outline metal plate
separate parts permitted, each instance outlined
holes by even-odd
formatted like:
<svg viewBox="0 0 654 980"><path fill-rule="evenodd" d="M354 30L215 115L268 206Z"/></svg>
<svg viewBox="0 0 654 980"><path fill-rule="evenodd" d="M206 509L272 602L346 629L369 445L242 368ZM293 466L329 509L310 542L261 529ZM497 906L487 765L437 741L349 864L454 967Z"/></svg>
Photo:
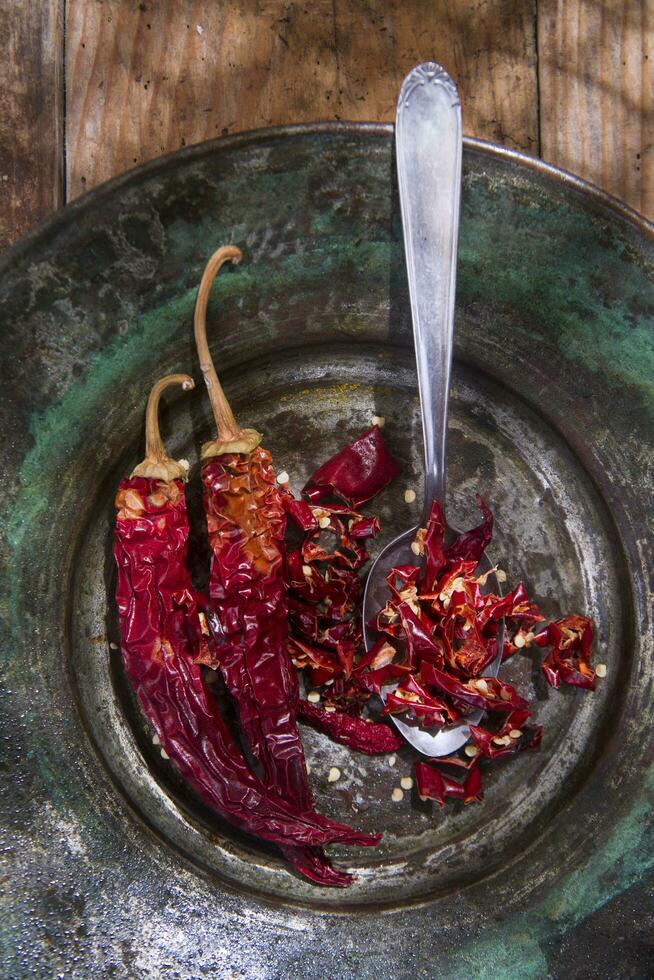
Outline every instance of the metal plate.
<svg viewBox="0 0 654 980"><path fill-rule="evenodd" d="M491 770L483 807L434 809L410 794L393 804L390 791L411 768L411 750L401 750L396 766L362 757L305 732L317 807L362 828L385 831L378 850L334 854L360 877L346 893L311 887L290 874L273 850L236 834L197 803L158 754L123 679L117 656L110 543L114 485L140 454L144 397L153 379L170 370L195 370L190 317L202 266L211 249L228 240L245 249L247 261L221 276L208 314L213 353L241 422L256 425L297 488L311 468L380 414L406 473L379 500L386 540L418 516L403 500L404 486L419 488L419 425L398 211L389 127L344 125L270 131L208 144L155 163L86 196L5 256L0 281L4 341L2 427L5 451L2 596L6 687L2 731L14 782L2 802L14 898L5 917L7 974L150 976L284 976L463 975L544 976L570 934L605 903L645 877L651 854L652 624L653 255L651 228L600 194L535 162L479 143L466 144L448 476L452 522L462 527L474 520L473 490L481 489L497 515L496 553L512 579L522 577L550 614L589 612L598 624L597 658L609 666L596 694L548 691L530 660L518 657L506 672L534 697L546 733L543 749ZM200 392L167 402L162 425L170 450L193 461L209 430L207 406ZM629 968L637 972L650 955L646 943L630 945ZM195 573L207 574L200 533ZM332 764L344 772L336 785L325 779Z"/></svg>

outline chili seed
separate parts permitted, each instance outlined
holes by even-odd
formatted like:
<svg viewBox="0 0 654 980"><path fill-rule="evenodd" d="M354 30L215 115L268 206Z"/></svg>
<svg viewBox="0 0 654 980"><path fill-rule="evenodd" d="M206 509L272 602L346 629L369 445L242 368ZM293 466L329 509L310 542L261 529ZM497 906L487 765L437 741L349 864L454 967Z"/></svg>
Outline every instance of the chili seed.
<svg viewBox="0 0 654 980"><path fill-rule="evenodd" d="M328 778L328 782L332 783L338 781L341 776L341 771L336 767L332 767L329 771Z"/></svg>
<svg viewBox="0 0 654 980"><path fill-rule="evenodd" d="M169 756L163 748L162 749L161 747L160 752L162 758L167 760L170 758Z"/></svg>
<svg viewBox="0 0 654 980"><path fill-rule="evenodd" d="M112 642L110 642L109 645L110 649L115 650L119 649L118 648L118 645Z"/></svg>
<svg viewBox="0 0 654 980"><path fill-rule="evenodd" d="M155 733L152 738L152 741L154 745L160 745L160 740L158 734Z"/></svg>
<svg viewBox="0 0 654 980"><path fill-rule="evenodd" d="M307 774L310 774L311 770L309 763L305 762L305 769Z"/></svg>
<svg viewBox="0 0 654 980"><path fill-rule="evenodd" d="M417 556L420 556L421 552L421 549L419 544L415 541L411 543L411 549L413 553Z"/></svg>
<svg viewBox="0 0 654 980"><path fill-rule="evenodd" d="M402 789L398 787L393 789L391 796L393 802L398 802L402 801L404 797L404 793Z"/></svg>
<svg viewBox="0 0 654 980"><path fill-rule="evenodd" d="M509 735L511 739L518 739L522 737L522 733L521 730L515 729L511 730L510 729Z"/></svg>
<svg viewBox="0 0 654 980"><path fill-rule="evenodd" d="M375 425L381 428L385 425L385 417L375 415L372 418L372 425Z"/></svg>
<svg viewBox="0 0 654 980"><path fill-rule="evenodd" d="M508 736L495 736L492 740L492 742L498 745L505 746L511 743L511 738Z"/></svg>
<svg viewBox="0 0 654 980"><path fill-rule="evenodd" d="M409 488L405 490L404 499L406 503L413 503L416 499L416 492L412 489Z"/></svg>
<svg viewBox="0 0 654 980"><path fill-rule="evenodd" d="M312 703L316 703L320 701L321 696L318 691L312 690L307 694L307 700Z"/></svg>
<svg viewBox="0 0 654 980"><path fill-rule="evenodd" d="M326 705L324 710L328 713L335 713L337 709L333 706L329 705Z"/></svg>
<svg viewBox="0 0 654 980"><path fill-rule="evenodd" d="M307 578L311 578L312 576L312 570L311 566L307 565L303 565L302 567L302 571L306 579Z"/></svg>
<svg viewBox="0 0 654 980"><path fill-rule="evenodd" d="M498 582L503 583L507 581L507 575L505 571L499 568L496 572L496 577Z"/></svg>
<svg viewBox="0 0 654 980"><path fill-rule="evenodd" d="M290 478L288 474L285 470L277 475L276 479L278 484L282 485L288 483Z"/></svg>
<svg viewBox="0 0 654 980"><path fill-rule="evenodd" d="M464 751L467 756L471 758L475 757L478 754L479 750L476 746L472 745L466 745Z"/></svg>
<svg viewBox="0 0 654 980"><path fill-rule="evenodd" d="M397 759L397 755L393 754L389 757L388 762L389 766L391 766L391 767L395 766Z"/></svg>
<svg viewBox="0 0 654 980"><path fill-rule="evenodd" d="M487 682L483 679L477 679L474 684L478 691L484 695L488 695L488 687Z"/></svg>
<svg viewBox="0 0 654 980"><path fill-rule="evenodd" d="M328 528L330 525L330 518L327 516L320 518L318 524L319 522L319 527L323 529Z"/></svg>
<svg viewBox="0 0 654 980"><path fill-rule="evenodd" d="M517 648L521 648L525 646L526 641L524 635L519 633L514 636L513 643Z"/></svg>
<svg viewBox="0 0 654 980"><path fill-rule="evenodd" d="M413 786L413 780L410 776L401 777L400 784L403 790L410 790Z"/></svg>
<svg viewBox="0 0 654 980"><path fill-rule="evenodd" d="M190 469L190 465L189 461L183 458L178 460L178 463L183 469L187 471Z"/></svg>
<svg viewBox="0 0 654 980"><path fill-rule="evenodd" d="M606 676L607 672L607 665L601 663L596 666L595 671L596 676L602 678Z"/></svg>

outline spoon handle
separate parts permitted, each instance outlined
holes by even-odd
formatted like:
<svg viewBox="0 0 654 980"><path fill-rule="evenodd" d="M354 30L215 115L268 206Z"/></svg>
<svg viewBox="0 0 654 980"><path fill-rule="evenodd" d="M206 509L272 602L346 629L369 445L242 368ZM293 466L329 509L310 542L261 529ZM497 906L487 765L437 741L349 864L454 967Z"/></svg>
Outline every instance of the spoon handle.
<svg viewBox="0 0 654 980"><path fill-rule="evenodd" d="M422 417L425 463L424 523L435 498L445 507L445 470L448 400L452 353L457 246L460 203L462 143L461 109L456 86L446 71L433 61L415 67L404 80L398 100L396 124L396 158Z"/></svg>

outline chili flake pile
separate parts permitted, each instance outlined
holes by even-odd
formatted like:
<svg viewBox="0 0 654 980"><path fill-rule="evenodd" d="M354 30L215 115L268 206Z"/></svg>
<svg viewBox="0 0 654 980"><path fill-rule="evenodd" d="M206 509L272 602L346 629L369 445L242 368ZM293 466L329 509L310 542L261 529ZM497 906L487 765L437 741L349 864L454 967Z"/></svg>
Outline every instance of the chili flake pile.
<svg viewBox="0 0 654 980"><path fill-rule="evenodd" d="M463 722L479 708L487 714L483 725L469 724L470 742L461 754L416 763L415 771L418 793L443 805L448 795L468 803L483 799L480 761L501 759L541 745L543 727L530 723L530 704L509 683L483 673L498 657L499 624L504 619L507 629L502 651L503 662L520 650L550 648L541 668L550 686L565 684L593 690L596 676L590 662L593 627L591 619L575 615L547 624L538 606L528 596L522 581L503 597L484 590L491 572L476 571L493 534L493 515L480 496L481 524L445 545L445 523L440 505L434 502L427 526L418 531L412 548L420 563L393 568L388 576L389 598L373 625L380 637L368 652L364 652L359 615L360 580L351 574L368 560L357 529L365 527L366 537L379 531L378 520L321 500L330 494L349 502L356 496L356 482L340 480L339 455L317 472L335 474L330 481L313 477L304 489L315 522L336 540L331 549L320 543L315 525L308 528L303 548L289 555L291 635L290 648L296 667L306 670L312 693L300 708L299 717L338 741L364 752L391 752L404 743L396 734L385 729L383 715L404 715L432 731ZM379 491L387 482L387 453L378 430L373 444L382 456ZM381 697L384 703L377 723L369 723L361 713L378 705ZM362 440L371 445L370 431L342 453L351 454Z"/></svg>

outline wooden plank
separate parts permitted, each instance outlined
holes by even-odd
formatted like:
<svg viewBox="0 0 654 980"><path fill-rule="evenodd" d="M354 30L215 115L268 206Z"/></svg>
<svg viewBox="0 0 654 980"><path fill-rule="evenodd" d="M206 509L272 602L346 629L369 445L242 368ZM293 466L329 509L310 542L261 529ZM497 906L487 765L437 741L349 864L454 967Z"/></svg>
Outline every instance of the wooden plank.
<svg viewBox="0 0 654 980"><path fill-rule="evenodd" d="M428 59L440 62L456 80L461 95L465 133L538 154L537 74L534 0L432 0L426 3L419 0L370 3L366 0L340 0L337 6L339 87L339 108L343 118L393 120L398 91L405 74L415 65Z"/></svg>
<svg viewBox="0 0 654 980"><path fill-rule="evenodd" d="M587 179L625 201L648 217L654 220L654 0L576 0L538 0L538 53L540 104L541 153L544 158Z"/></svg>
<svg viewBox="0 0 654 980"><path fill-rule="evenodd" d="M70 0L67 5L67 132L68 190L71 197L136 164L186 145L216 136L274 124L334 119L392 120L399 83L412 65L429 58L440 59L456 77L462 93L466 132L538 153L534 0L431 0L314 0L301 3L272 0L209 3L204 0L170 0L166 3Z"/></svg>
<svg viewBox="0 0 654 980"><path fill-rule="evenodd" d="M63 84L62 80L63 36L58 0L0 0L0 48L3 56L0 62L0 248L6 247L63 203Z"/></svg>

